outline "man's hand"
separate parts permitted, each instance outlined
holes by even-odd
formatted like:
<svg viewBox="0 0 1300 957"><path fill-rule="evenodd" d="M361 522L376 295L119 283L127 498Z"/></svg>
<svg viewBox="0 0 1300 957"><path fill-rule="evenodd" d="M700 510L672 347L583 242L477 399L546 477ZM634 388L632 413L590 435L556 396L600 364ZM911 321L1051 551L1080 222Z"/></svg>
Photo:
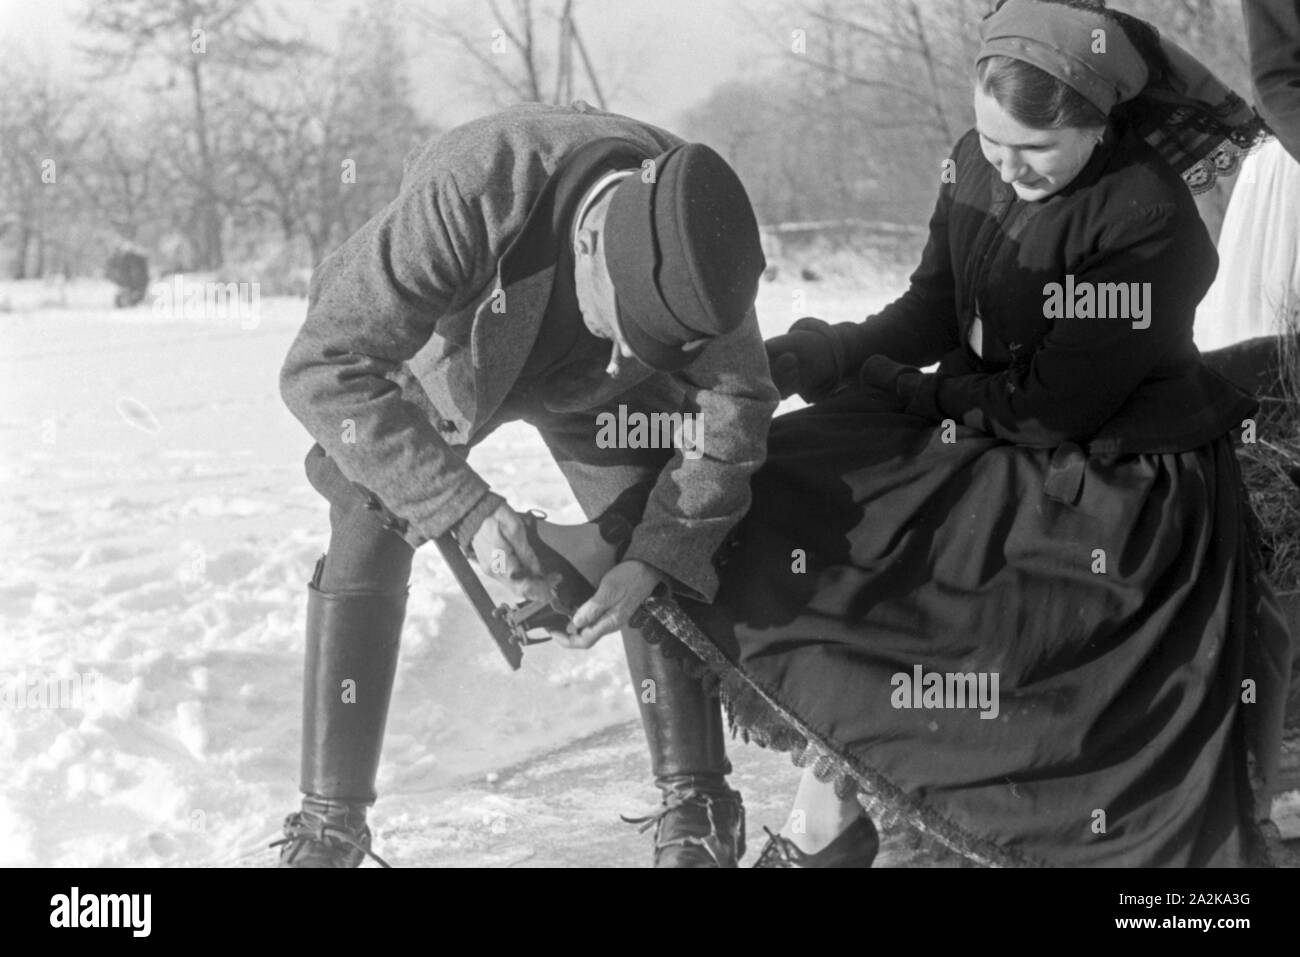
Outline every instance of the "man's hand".
<svg viewBox="0 0 1300 957"><path fill-rule="evenodd" d="M475 557L480 567L488 576L504 585L521 598L547 600L550 596L550 583L543 577L540 561L528 541L524 520L508 505L502 504L484 520L473 536L472 546Z"/></svg>
<svg viewBox="0 0 1300 957"><path fill-rule="evenodd" d="M566 647L578 649L588 649L603 636L623 628L641 605L667 577L657 569L635 559L616 564L602 579L594 596L577 610L567 636L556 636L558 642Z"/></svg>

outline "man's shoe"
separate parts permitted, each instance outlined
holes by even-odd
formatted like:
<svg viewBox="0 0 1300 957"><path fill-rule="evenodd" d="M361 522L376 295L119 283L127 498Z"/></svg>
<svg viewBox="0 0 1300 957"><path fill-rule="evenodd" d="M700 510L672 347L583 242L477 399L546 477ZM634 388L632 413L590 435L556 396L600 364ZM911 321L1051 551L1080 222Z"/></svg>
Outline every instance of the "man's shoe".
<svg viewBox="0 0 1300 957"><path fill-rule="evenodd" d="M648 644L636 629L625 628L623 634L634 689L653 688L654 696L639 696L641 716L648 743L654 780L664 797L659 811L639 820L643 831L655 826L654 867L736 867L745 850L744 810L741 795L725 783L731 767L726 757L720 702L706 694L698 680L689 676L679 662L667 661L662 651Z"/></svg>
<svg viewBox="0 0 1300 957"><path fill-rule="evenodd" d="M698 787L693 781L663 787L663 803L657 812L638 818L623 817L624 822L640 825L642 833L654 826L654 866L658 868L735 868L745 852L745 814L740 792L726 788L725 782L715 787Z"/></svg>
<svg viewBox="0 0 1300 957"><path fill-rule="evenodd" d="M302 810L291 814L286 818L283 838L270 844L282 847L278 866L296 868L353 868L359 866L368 855L386 869L391 866L371 851L371 833L365 822L365 806L307 796L304 800Z"/></svg>
<svg viewBox="0 0 1300 957"><path fill-rule="evenodd" d="M650 815L630 820L644 831L655 828L655 867L735 867L745 851L744 810L740 794L726 786L726 776L732 770L726 754L721 705L679 661L669 661L663 649L646 640L641 630L628 625L622 631L632 685L636 691L655 781L664 796L661 807ZM527 522L535 552L555 557L552 569L561 571L561 579L576 583L573 594L550 605L562 614L595 590L605 572L619 559L633 528L625 517L611 509L599 519L581 526L558 526L542 521Z"/></svg>
<svg viewBox="0 0 1300 957"><path fill-rule="evenodd" d="M862 868L871 867L879 848L879 835L869 816L863 815L819 852L810 854L799 849L792 841L767 829L769 839L753 868Z"/></svg>

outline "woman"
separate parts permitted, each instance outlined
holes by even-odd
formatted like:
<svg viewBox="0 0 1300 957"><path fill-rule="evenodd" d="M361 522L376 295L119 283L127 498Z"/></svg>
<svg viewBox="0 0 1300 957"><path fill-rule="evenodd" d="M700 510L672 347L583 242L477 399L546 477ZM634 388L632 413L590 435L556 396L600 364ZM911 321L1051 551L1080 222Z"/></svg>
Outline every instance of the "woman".
<svg viewBox="0 0 1300 957"><path fill-rule="evenodd" d="M1245 160L1222 225L1218 246L1221 253L1220 271L1196 314L1195 341L1202 351L1221 348L1256 337L1281 335L1300 327L1300 163L1289 154L1278 140L1271 140Z"/></svg>
<svg viewBox="0 0 1300 957"><path fill-rule="evenodd" d="M1146 24L1091 3L1009 0L983 21L975 91L977 126L959 141L944 172L925 254L906 294L865 323L832 325L806 318L769 345L774 374L816 404L773 422L768 463L754 479L754 504L724 560L724 585L715 605L684 605L698 629L662 602L651 610L721 677L731 716L753 740L794 751L806 770L789 822L766 846L758 866L867 866L879 846L873 816L904 819L985 864L1232 866L1258 860L1257 812L1275 755L1289 649L1258 571L1232 438L1253 412L1254 400L1203 367L1191 336L1196 305L1215 275L1216 253L1187 188L1203 188L1267 132L1251 109ZM1256 748L1252 779L1246 745Z"/></svg>

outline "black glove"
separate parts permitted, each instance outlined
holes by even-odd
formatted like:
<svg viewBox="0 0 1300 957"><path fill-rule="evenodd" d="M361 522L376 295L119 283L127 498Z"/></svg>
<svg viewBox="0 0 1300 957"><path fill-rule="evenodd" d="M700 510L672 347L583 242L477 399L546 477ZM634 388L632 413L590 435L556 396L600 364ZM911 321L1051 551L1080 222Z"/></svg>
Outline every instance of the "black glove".
<svg viewBox="0 0 1300 957"><path fill-rule="evenodd" d="M815 402L831 394L840 383L843 372L843 348L831 327L822 320L806 316L793 324L787 333L764 341L772 378L783 400L796 392L806 401Z"/></svg>
<svg viewBox="0 0 1300 957"><path fill-rule="evenodd" d="M895 410L928 418L939 419L944 416L938 405L937 392L939 377L933 373L925 373L915 367L899 363L881 354L876 354L869 357L858 371L857 380L862 391L873 394Z"/></svg>

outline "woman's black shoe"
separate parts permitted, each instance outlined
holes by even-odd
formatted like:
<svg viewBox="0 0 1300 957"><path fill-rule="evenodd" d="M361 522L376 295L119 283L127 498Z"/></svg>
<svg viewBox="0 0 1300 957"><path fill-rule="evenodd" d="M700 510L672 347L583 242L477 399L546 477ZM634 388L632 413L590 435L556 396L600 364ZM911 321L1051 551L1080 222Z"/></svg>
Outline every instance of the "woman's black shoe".
<svg viewBox="0 0 1300 957"><path fill-rule="evenodd" d="M802 851L790 840L765 828L770 838L752 867L759 868L870 868L879 849L879 835L870 817L863 815L820 851L812 854Z"/></svg>

